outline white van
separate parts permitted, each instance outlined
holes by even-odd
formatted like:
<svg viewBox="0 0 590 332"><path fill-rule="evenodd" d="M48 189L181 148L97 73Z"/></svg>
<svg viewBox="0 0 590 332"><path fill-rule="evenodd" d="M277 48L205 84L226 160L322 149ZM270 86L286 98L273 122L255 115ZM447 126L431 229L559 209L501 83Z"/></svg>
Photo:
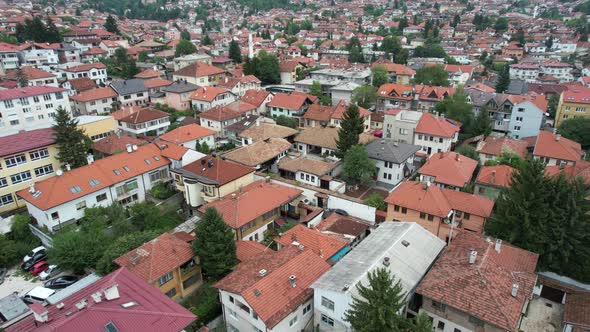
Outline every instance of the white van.
<svg viewBox="0 0 590 332"><path fill-rule="evenodd" d="M42 304L46 302L47 298L48 298L56 292L55 290L47 288L41 286L37 286L25 294L22 298L25 302L30 303L38 302Z"/></svg>

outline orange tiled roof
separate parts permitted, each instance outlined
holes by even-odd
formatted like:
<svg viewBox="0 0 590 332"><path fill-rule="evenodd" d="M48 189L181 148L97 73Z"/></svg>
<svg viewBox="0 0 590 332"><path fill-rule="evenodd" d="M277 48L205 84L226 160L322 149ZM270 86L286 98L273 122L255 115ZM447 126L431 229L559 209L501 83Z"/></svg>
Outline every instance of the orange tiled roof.
<svg viewBox="0 0 590 332"><path fill-rule="evenodd" d="M81 72L88 71L92 69L106 69L106 65L103 64L99 62L95 63L84 64L68 68L64 71L73 72Z"/></svg>
<svg viewBox="0 0 590 332"><path fill-rule="evenodd" d="M285 232L282 236L275 238L275 241L285 247L291 246L295 244L296 246L301 245L311 250L326 261L347 245L347 242L324 234L315 229L311 229L300 224L299 224Z"/></svg>
<svg viewBox="0 0 590 332"><path fill-rule="evenodd" d="M573 165L560 166L558 165L550 166L546 166L545 173L546 176L557 176L562 173L569 179L574 179L577 177L581 177L586 183L590 183L590 162L583 160L579 160Z"/></svg>
<svg viewBox="0 0 590 332"><path fill-rule="evenodd" d="M137 111L125 117L118 119L118 121L128 123L138 124L139 123L143 123L157 119L168 117L170 115L167 113L159 110L148 108L142 108Z"/></svg>
<svg viewBox="0 0 590 332"><path fill-rule="evenodd" d="M79 102L86 102L94 100L110 98L118 97L116 93L112 88L108 87L104 87L102 88L98 88L90 90L83 91L69 98Z"/></svg>
<svg viewBox="0 0 590 332"><path fill-rule="evenodd" d="M271 94L269 91L263 90L249 90L245 92L245 93L241 98L241 100L257 107L260 107L265 101L267 97Z"/></svg>
<svg viewBox="0 0 590 332"><path fill-rule="evenodd" d="M212 102L218 95L229 92L230 91L224 88L214 87L207 86L209 87L202 87L194 91L192 95L191 94L190 99L195 100L205 101L208 102Z"/></svg>
<svg viewBox="0 0 590 332"><path fill-rule="evenodd" d="M145 88L153 88L167 86L173 84L174 82L165 79L157 78L153 78L146 80L144 83Z"/></svg>
<svg viewBox="0 0 590 332"><path fill-rule="evenodd" d="M440 137L452 138L460 130L460 126L453 123L452 121L441 116L436 116L430 113L423 113L423 115L421 116L415 131L416 133L427 134Z"/></svg>
<svg viewBox="0 0 590 332"><path fill-rule="evenodd" d="M510 188L511 184L511 179L515 169L509 166L505 165L498 165L494 166L483 166L480 171L475 181L476 183L498 187Z"/></svg>
<svg viewBox="0 0 590 332"><path fill-rule="evenodd" d="M477 152L490 155L499 156L506 152L510 152L518 155L523 158L525 158L528 152L527 149L528 144L526 141L514 139L508 137L504 137L488 136L484 141L482 145L478 147Z"/></svg>
<svg viewBox="0 0 590 332"><path fill-rule="evenodd" d="M254 168L249 167L236 163L228 161L222 159L218 159L208 155L183 167L181 170L182 174L187 177L196 176L194 177L204 178L210 182L214 183L221 186L254 172Z"/></svg>
<svg viewBox="0 0 590 332"><path fill-rule="evenodd" d="M241 241L236 241L236 256L240 262L244 262L259 255L259 254L268 250L273 251L260 243L255 241L245 241L239 240Z"/></svg>
<svg viewBox="0 0 590 332"><path fill-rule="evenodd" d="M179 127L171 131L161 135L160 138L162 141L166 141L178 144L202 138L208 136L214 135L216 133L209 129L200 126L196 124L190 124L183 126Z"/></svg>
<svg viewBox="0 0 590 332"><path fill-rule="evenodd" d="M267 105L269 107L274 107L293 110L299 110L305 103L308 98L304 95L290 95L282 93L277 93L273 98Z"/></svg>
<svg viewBox="0 0 590 332"><path fill-rule="evenodd" d="M533 153L534 156L548 157L561 160L572 161L579 161L582 157L584 153L580 144L556 134L542 130L538 134Z"/></svg>
<svg viewBox="0 0 590 332"><path fill-rule="evenodd" d="M477 161L454 152L440 152L432 155L418 171L419 174L421 174L435 177L435 182L462 188L467 185L471 179L478 163Z"/></svg>
<svg viewBox="0 0 590 332"><path fill-rule="evenodd" d="M32 80L44 78L49 78L56 77L56 75L50 73L40 69L28 66L19 67L28 80ZM6 78L16 80L18 80L17 75L18 77L18 70L8 70L6 74Z"/></svg>
<svg viewBox="0 0 590 332"><path fill-rule="evenodd" d="M174 72L173 75L191 77L201 77L214 75L224 73L226 72L226 70L206 64L198 61L194 63L180 69Z"/></svg>

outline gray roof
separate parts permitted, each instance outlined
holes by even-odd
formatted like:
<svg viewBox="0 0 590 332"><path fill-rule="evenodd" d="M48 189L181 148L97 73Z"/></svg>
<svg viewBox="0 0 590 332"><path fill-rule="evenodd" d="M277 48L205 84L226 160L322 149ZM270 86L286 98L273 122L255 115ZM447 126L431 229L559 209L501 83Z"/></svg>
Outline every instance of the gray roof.
<svg viewBox="0 0 590 332"><path fill-rule="evenodd" d="M10 295L0 299L0 314L9 321L22 315L26 313L30 310L29 308L18 295L14 294Z"/></svg>
<svg viewBox="0 0 590 332"><path fill-rule="evenodd" d="M180 93L184 93L194 91L200 88L200 86L184 81L179 81L167 86L162 88L161 91L165 92Z"/></svg>
<svg viewBox="0 0 590 332"><path fill-rule="evenodd" d="M511 94L526 94L528 91L528 84L527 82L523 80L522 80L515 79L511 80L507 89L506 93Z"/></svg>
<svg viewBox="0 0 590 332"><path fill-rule="evenodd" d="M56 304L62 301L68 297L99 280L101 277L94 273L92 273L81 279L77 281L73 284L59 291L52 295L47 298L47 302L51 304Z"/></svg>
<svg viewBox="0 0 590 332"><path fill-rule="evenodd" d="M419 146L414 145L401 142L396 142L392 140L380 139L372 142L365 146L365 148L370 158L400 164L404 163L410 157L420 150Z"/></svg>
<svg viewBox="0 0 590 332"><path fill-rule="evenodd" d="M136 93L147 92L148 90L144 85L145 80L139 79L131 79L125 80L115 81L111 83L111 87L116 91L118 95L127 95Z"/></svg>
<svg viewBox="0 0 590 332"><path fill-rule="evenodd" d="M367 273L379 267L385 267L384 258L389 257L389 264L387 268L397 280L399 280L406 294L413 292L445 246L445 242L416 223L410 222L383 222L372 233L338 262L327 272L314 282L311 287L315 289L323 289L341 293L350 293L350 295L357 296L356 286L358 281L367 286Z"/></svg>

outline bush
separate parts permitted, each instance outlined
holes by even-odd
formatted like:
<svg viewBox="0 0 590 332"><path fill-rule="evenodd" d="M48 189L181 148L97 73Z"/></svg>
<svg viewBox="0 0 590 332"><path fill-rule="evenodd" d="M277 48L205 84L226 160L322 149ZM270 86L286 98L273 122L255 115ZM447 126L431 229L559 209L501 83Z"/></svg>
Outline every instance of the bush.
<svg viewBox="0 0 590 332"><path fill-rule="evenodd" d="M175 192L168 183L157 183L150 191L151 195L156 198L159 199L164 200L174 195L176 193Z"/></svg>
<svg viewBox="0 0 590 332"><path fill-rule="evenodd" d="M192 294L187 297L182 303L182 305L194 314L198 316L197 320L186 329L189 331L197 331L200 327L202 323L207 324L221 314L221 306L217 289L213 288L213 282L206 282Z"/></svg>
<svg viewBox="0 0 590 332"><path fill-rule="evenodd" d="M374 207L378 210L385 211L387 210L387 205L384 201L384 198L378 193L373 193L366 199L364 203L367 205Z"/></svg>

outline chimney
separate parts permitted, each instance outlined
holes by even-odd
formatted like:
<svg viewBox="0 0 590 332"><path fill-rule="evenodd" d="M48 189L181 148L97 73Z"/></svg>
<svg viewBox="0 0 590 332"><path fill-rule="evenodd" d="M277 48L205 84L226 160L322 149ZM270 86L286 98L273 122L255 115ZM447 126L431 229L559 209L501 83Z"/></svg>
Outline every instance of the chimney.
<svg viewBox="0 0 590 332"><path fill-rule="evenodd" d="M477 251L473 249L470 250L469 259L469 264L474 264L476 260L477 256Z"/></svg>
<svg viewBox="0 0 590 332"><path fill-rule="evenodd" d="M35 193L36 189L35 191L35 184L34 182L30 184L29 189L29 193Z"/></svg>
<svg viewBox="0 0 590 332"><path fill-rule="evenodd" d="M296 287L296 276L294 275L290 275L289 277L289 281L291 285L291 287Z"/></svg>
<svg viewBox="0 0 590 332"><path fill-rule="evenodd" d="M384 257L383 260L383 265L387 267L388 266L390 265L390 257Z"/></svg>
<svg viewBox="0 0 590 332"><path fill-rule="evenodd" d="M132 152L132 145L130 144L126 144L126 150L129 154L130 153Z"/></svg>
<svg viewBox="0 0 590 332"><path fill-rule="evenodd" d="M490 179L490 183L494 184L495 182L495 180L496 170L492 170L491 176Z"/></svg>
<svg viewBox="0 0 590 332"><path fill-rule="evenodd" d="M460 161L460 154L456 153L455 157L456 161Z"/></svg>
<svg viewBox="0 0 590 332"><path fill-rule="evenodd" d="M87 304L87 300L86 299L82 299L82 300L76 303L75 305L78 310L82 310L82 309L86 308Z"/></svg>
<svg viewBox="0 0 590 332"><path fill-rule="evenodd" d="M232 199L236 199L237 195L234 193L232 193L231 196Z"/></svg>
<svg viewBox="0 0 590 332"><path fill-rule="evenodd" d="M511 293L512 297L517 297L519 287L520 286L516 283L512 285L512 289Z"/></svg>
<svg viewBox="0 0 590 332"><path fill-rule="evenodd" d="M48 310L40 304L39 303L35 303L28 306L33 311L34 315L35 321L36 322L44 323L48 321Z"/></svg>
<svg viewBox="0 0 590 332"><path fill-rule="evenodd" d="M556 134L555 137L555 141L560 141L561 135L560 134Z"/></svg>
<svg viewBox="0 0 590 332"><path fill-rule="evenodd" d="M87 157L87 161L88 165L91 165L94 161L94 156L92 154L88 154Z"/></svg>
<svg viewBox="0 0 590 332"><path fill-rule="evenodd" d="M495 251L498 253L500 253L501 249L502 240L500 239L496 239L495 244Z"/></svg>
<svg viewBox="0 0 590 332"><path fill-rule="evenodd" d="M105 299L110 301L111 300L117 299L120 297L118 289L118 284L115 284L105 289L104 290Z"/></svg>
<svg viewBox="0 0 590 332"><path fill-rule="evenodd" d="M65 167L67 171L71 171L71 165L70 164L66 164Z"/></svg>
<svg viewBox="0 0 590 332"><path fill-rule="evenodd" d="M102 295L100 291L99 291L95 293L91 295L91 296L95 303L100 303L102 300Z"/></svg>
<svg viewBox="0 0 590 332"><path fill-rule="evenodd" d="M259 276L262 277L263 277L267 274L267 270L265 269L261 269L259 272Z"/></svg>

